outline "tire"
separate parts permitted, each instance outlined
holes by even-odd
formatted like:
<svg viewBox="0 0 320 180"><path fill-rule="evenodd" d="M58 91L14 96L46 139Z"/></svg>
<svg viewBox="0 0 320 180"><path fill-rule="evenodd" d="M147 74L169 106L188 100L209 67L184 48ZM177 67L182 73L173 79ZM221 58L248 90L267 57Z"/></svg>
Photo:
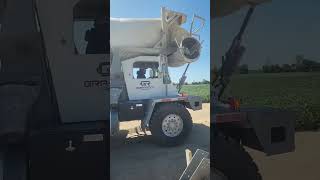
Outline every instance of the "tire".
<svg viewBox="0 0 320 180"><path fill-rule="evenodd" d="M161 104L157 106L151 118L150 127L151 132L153 140L158 144L160 145L167 146L174 146L182 144L187 137L190 133L193 125L191 116L187 109L181 104L177 103L167 103L165 104ZM171 134L171 136L168 135L170 132L163 130L163 124L165 120L166 119L170 118L175 120L175 118L179 118L180 116L179 123L182 119L182 127L177 125L172 128L177 129L181 129L176 131L177 132L176 136L175 134Z"/></svg>
<svg viewBox="0 0 320 180"><path fill-rule="evenodd" d="M213 152L211 156L214 168L222 173L226 177L230 180L239 180L243 179L248 180L262 180L261 176L256 165L251 157L239 143L230 138L228 138L221 134L217 133L213 137L211 148Z"/></svg>

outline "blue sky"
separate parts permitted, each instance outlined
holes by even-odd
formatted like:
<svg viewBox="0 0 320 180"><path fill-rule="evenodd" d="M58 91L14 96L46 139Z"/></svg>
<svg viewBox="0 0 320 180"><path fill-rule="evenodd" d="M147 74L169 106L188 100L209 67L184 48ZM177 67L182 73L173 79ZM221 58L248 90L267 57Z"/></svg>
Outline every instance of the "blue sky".
<svg viewBox="0 0 320 180"><path fill-rule="evenodd" d="M210 80L210 0L202 0L200 1L190 0L128 0L110 0L111 17L119 18L160 18L160 7L166 7L175 11L181 12L187 15L187 22L182 26L189 30L192 19L194 13L206 19L206 23L205 26L200 33L202 41L204 40L201 56L197 62L190 64L189 68L187 72L187 82L198 81L202 81L203 79ZM173 81L177 83L184 70L186 65L178 68L170 68L170 75Z"/></svg>
<svg viewBox="0 0 320 180"><path fill-rule="evenodd" d="M241 61L244 64L248 64L249 69L258 69L268 61L273 64L295 63L295 56L299 54L303 55L308 59L319 61L320 57L319 45L320 39L320 25L319 21L320 17L320 13L319 9L320 5L320 1L316 0L307 0L303 1L299 0L287 0L277 1L275 0L270 3L263 4L260 6L256 7L255 11L244 35L243 42L247 49ZM214 63L220 65L221 63L221 57L229 47L233 38L238 31L248 8L245 8L233 14L220 19L215 19L213 29L215 33L213 36L215 46L213 54L213 59Z"/></svg>

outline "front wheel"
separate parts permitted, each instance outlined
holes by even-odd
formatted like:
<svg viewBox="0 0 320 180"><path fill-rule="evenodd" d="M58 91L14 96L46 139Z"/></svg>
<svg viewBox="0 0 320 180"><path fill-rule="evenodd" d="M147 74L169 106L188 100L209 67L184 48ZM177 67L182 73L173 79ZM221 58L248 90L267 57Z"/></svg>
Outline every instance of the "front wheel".
<svg viewBox="0 0 320 180"><path fill-rule="evenodd" d="M191 116L187 109L181 104L177 103L171 103L169 104L160 104L155 110L152 116L150 126L151 133L153 138L155 142L161 145L169 146L173 146L181 144L186 138L190 134L193 125Z"/></svg>

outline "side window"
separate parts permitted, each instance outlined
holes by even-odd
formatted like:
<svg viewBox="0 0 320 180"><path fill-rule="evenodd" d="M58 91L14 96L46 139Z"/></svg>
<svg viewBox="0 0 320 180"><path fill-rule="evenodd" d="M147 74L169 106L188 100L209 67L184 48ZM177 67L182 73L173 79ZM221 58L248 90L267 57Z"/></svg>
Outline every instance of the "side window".
<svg viewBox="0 0 320 180"><path fill-rule="evenodd" d="M132 72L134 80L135 79L156 79L161 77L159 77L160 73L159 68L159 63L157 62L135 62L133 65L133 72Z"/></svg>
<svg viewBox="0 0 320 180"><path fill-rule="evenodd" d="M73 32L73 36L75 48L75 53L83 55L83 54L87 54L86 50L87 48L88 43L85 38L86 36L86 32L89 30L93 27L93 22L91 21L74 21Z"/></svg>
<svg viewBox="0 0 320 180"><path fill-rule="evenodd" d="M73 8L73 35L75 50L74 48L76 54L107 54L109 51L109 31L106 13L104 13L102 8L103 4L97 4L98 1L84 0L80 0ZM88 8L89 5L92 8ZM100 2L103 3L103 1Z"/></svg>

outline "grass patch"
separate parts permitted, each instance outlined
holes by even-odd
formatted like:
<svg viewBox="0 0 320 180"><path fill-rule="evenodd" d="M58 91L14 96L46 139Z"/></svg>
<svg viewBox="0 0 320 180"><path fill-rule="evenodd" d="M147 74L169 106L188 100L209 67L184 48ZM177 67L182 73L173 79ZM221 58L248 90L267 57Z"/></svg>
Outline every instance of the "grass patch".
<svg viewBox="0 0 320 180"><path fill-rule="evenodd" d="M210 102L210 85L208 84L201 84L197 85L184 85L181 91L187 93L189 95L200 96L202 99L204 103L206 103Z"/></svg>
<svg viewBox="0 0 320 180"><path fill-rule="evenodd" d="M282 73L266 74L260 73L262 74L257 74L235 75L225 92L224 97L231 96L241 99L241 104L245 106L247 105L254 106L268 106L278 108L290 109L298 112L298 118L296 126L298 130L313 130L319 128L320 116L320 73Z"/></svg>

